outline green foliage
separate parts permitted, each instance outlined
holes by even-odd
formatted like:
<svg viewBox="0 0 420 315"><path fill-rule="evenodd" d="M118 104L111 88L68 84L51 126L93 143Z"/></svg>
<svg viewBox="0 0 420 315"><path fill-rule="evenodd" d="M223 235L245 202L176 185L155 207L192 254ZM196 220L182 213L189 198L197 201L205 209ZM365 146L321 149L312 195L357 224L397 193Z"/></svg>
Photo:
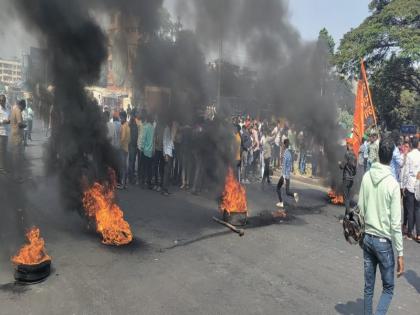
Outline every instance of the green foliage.
<svg viewBox="0 0 420 315"><path fill-rule="evenodd" d="M324 27L319 33L318 40L319 42L323 43L326 47L331 57L332 56L334 55L335 46L335 43L333 37L329 34L328 30Z"/></svg>
<svg viewBox="0 0 420 315"><path fill-rule="evenodd" d="M341 72L346 74L357 73L359 65L360 59L364 58L371 67L379 66L395 52L400 56L408 58L414 63L420 61L420 1L416 0L404 0L382 1L377 0L371 2L370 6L373 12L361 25L345 34L341 42L335 57L335 62Z"/></svg>
<svg viewBox="0 0 420 315"><path fill-rule="evenodd" d="M369 7L370 11L375 12L380 12L388 3L389 5L390 0L372 0L369 5Z"/></svg>
<svg viewBox="0 0 420 315"><path fill-rule="evenodd" d="M348 112L348 111L344 109L338 108L338 121L341 126L345 129L350 130L353 126L353 115Z"/></svg>
<svg viewBox="0 0 420 315"><path fill-rule="evenodd" d="M381 68L374 72L371 78L372 95L374 103L378 111L380 120L386 123L388 129L393 129L398 128L401 124L414 123L419 123L418 118L418 109L420 106L418 93L411 84L412 80L405 78L412 70L409 59L392 56Z"/></svg>
<svg viewBox="0 0 420 315"><path fill-rule="evenodd" d="M359 73L361 59L366 60L368 76L371 84L373 100L378 112L381 123L391 129L397 128L403 123L418 123L419 117L420 73L418 65L420 61L420 0L372 0L368 6L372 14L357 27L344 35L334 59L338 71L343 75L350 78Z"/></svg>

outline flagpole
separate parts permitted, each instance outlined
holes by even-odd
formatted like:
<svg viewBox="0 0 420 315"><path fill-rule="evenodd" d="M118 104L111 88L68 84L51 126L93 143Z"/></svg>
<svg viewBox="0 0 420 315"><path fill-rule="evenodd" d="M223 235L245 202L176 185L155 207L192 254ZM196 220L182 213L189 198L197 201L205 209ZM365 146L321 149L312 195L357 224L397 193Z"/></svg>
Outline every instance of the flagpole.
<svg viewBox="0 0 420 315"><path fill-rule="evenodd" d="M371 106L373 111L373 115L375 127L376 130L377 128L377 120L375 108L371 94L369 84L367 78L365 66L363 58L361 60L361 65L363 80L365 82L368 94L369 100Z"/></svg>

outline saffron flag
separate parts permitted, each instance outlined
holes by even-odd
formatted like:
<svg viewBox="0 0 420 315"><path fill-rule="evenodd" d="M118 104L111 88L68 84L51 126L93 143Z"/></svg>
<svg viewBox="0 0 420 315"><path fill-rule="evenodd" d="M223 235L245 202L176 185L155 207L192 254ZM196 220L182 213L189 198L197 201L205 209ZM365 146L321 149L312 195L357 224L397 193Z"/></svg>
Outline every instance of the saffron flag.
<svg viewBox="0 0 420 315"><path fill-rule="evenodd" d="M362 59L361 64L361 73L359 81L358 81L356 98L355 101L355 107L353 127L353 150L356 156L358 156L360 147L363 141L363 137L366 131L372 128L376 127L377 123L375 111L367 79L366 71L365 69L364 62Z"/></svg>

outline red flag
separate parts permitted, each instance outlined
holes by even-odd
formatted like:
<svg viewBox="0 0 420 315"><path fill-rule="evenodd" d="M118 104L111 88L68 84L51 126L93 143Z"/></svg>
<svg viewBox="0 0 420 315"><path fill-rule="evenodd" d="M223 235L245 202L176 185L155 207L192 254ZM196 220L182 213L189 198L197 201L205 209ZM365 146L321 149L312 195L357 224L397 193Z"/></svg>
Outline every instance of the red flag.
<svg viewBox="0 0 420 315"><path fill-rule="evenodd" d="M376 127L376 116L367 79L364 63L363 59L361 62L361 77L358 82L357 91L355 102L355 107L353 127L353 150L356 156L358 156L359 150L362 143L365 131L373 127Z"/></svg>
<svg viewBox="0 0 420 315"><path fill-rule="evenodd" d="M362 59L361 64L361 72L362 78L361 78L363 89L363 106L364 118L365 130L369 129L373 127L376 127L377 123L376 115L375 110L372 99L367 78L364 62Z"/></svg>

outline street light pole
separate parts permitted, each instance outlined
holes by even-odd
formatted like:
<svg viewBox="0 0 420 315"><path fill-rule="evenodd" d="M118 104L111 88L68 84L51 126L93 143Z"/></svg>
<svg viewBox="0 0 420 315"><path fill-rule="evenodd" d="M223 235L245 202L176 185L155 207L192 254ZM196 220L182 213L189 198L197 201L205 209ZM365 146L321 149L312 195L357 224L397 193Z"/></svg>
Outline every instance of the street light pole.
<svg viewBox="0 0 420 315"><path fill-rule="evenodd" d="M218 70L218 89L217 102L217 106L218 110L220 110L221 102L221 87L222 69L222 65L223 47L223 40L221 36L219 43L219 51Z"/></svg>

